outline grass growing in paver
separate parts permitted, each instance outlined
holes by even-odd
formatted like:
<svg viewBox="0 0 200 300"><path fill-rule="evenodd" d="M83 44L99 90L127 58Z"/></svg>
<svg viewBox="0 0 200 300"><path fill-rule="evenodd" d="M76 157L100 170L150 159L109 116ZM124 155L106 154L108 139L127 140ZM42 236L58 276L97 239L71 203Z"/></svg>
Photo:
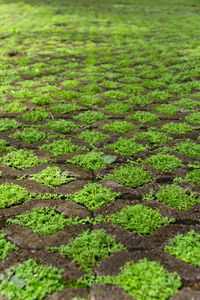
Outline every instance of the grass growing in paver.
<svg viewBox="0 0 200 300"><path fill-rule="evenodd" d="M47 105L50 104L55 103L55 100L51 99L53 98L48 94L42 94L40 95L39 95L35 97L32 98L29 102L33 104L35 104L39 106Z"/></svg>
<svg viewBox="0 0 200 300"><path fill-rule="evenodd" d="M10 300L19 299L44 299L48 295L56 291L60 291L64 289L65 285L61 275L64 271L63 269L59 269L46 265L40 265L33 259L29 259L18 265L17 266L13 266L7 269L3 279L0 284L0 295L6 295Z"/></svg>
<svg viewBox="0 0 200 300"><path fill-rule="evenodd" d="M3 106L3 110L9 113L17 113L22 112L28 109L27 108L27 107L22 104L21 102L16 100L17 101L14 101L10 103L6 104Z"/></svg>
<svg viewBox="0 0 200 300"><path fill-rule="evenodd" d="M69 162L84 168L88 170L93 171L106 166L109 162L108 161L109 157L108 156L105 156L103 152L98 152L92 151L85 154L79 154L72 157L71 159L67 160L67 162ZM113 157L111 156L110 156L111 159Z"/></svg>
<svg viewBox="0 0 200 300"><path fill-rule="evenodd" d="M147 130L149 131L143 132L138 133L135 137L136 139L148 142L154 145L154 146L165 143L173 139L173 138L162 132L157 131L157 130L149 129Z"/></svg>
<svg viewBox="0 0 200 300"><path fill-rule="evenodd" d="M2 132L17 128L21 126L21 124L14 119L10 119L6 118L4 119L0 119L0 132Z"/></svg>
<svg viewBox="0 0 200 300"><path fill-rule="evenodd" d="M170 172L182 166L183 165L180 159L179 160L176 156L162 153L158 153L157 155L154 155L149 158L146 161L145 159L145 163L155 168L164 172Z"/></svg>
<svg viewBox="0 0 200 300"><path fill-rule="evenodd" d="M131 109L131 108L128 104L121 102L111 102L110 104L106 105L103 109L104 111L115 114L121 114L129 112Z"/></svg>
<svg viewBox="0 0 200 300"><path fill-rule="evenodd" d="M173 103L181 107L185 107L192 108L196 107L200 105L200 102L189 99L182 99Z"/></svg>
<svg viewBox="0 0 200 300"><path fill-rule="evenodd" d="M73 177L69 177L71 176L66 172L62 172L58 167L47 167L47 168L40 172L41 173L35 174L30 176L30 179L35 180L35 181L44 185L51 188L54 188L70 182L75 179Z"/></svg>
<svg viewBox="0 0 200 300"><path fill-rule="evenodd" d="M78 111L79 109L79 107L75 104L69 104L71 103L67 104L69 103L64 104L58 103L60 104L57 104L53 106L52 105L50 109L55 112L57 113L66 114Z"/></svg>
<svg viewBox="0 0 200 300"><path fill-rule="evenodd" d="M11 183L0 184L0 208L2 209L13 206L14 205L20 204L31 199L31 197L27 190L26 189L21 187L18 185Z"/></svg>
<svg viewBox="0 0 200 300"><path fill-rule="evenodd" d="M182 122L184 123L175 123L171 122L173 123L168 123L162 126L161 129L170 133L177 134L185 134L195 129L195 128L186 123Z"/></svg>
<svg viewBox="0 0 200 300"><path fill-rule="evenodd" d="M160 299L167 300L171 296L177 293L181 285L181 279L176 272L170 273L161 266L158 262L154 261L150 261L145 258L140 260L136 263L132 262L127 262L121 270L121 272L116 276L98 276L96 280L95 284L103 284L116 285L123 289L129 294L135 298L139 300L145 300Z"/></svg>
<svg viewBox="0 0 200 300"><path fill-rule="evenodd" d="M168 245L166 245L164 250L178 259L182 260L187 263L191 264L197 267L200 267L200 250L199 252L200 246L200 235L193 230L184 235L182 234L177 235Z"/></svg>
<svg viewBox="0 0 200 300"><path fill-rule="evenodd" d="M67 245L66 246L62 245L59 247L48 247L47 250L54 251L67 256L73 259L79 265L80 269L88 271L92 268L96 266L98 262L104 259L114 252L127 249L122 244L116 243L114 236L110 234L106 234L105 229L101 229L97 230L91 231L88 230L84 231Z"/></svg>
<svg viewBox="0 0 200 300"><path fill-rule="evenodd" d="M155 107L155 111L160 112L158 113L169 115L173 115L177 114L180 110L175 106L171 104L162 104L160 105Z"/></svg>
<svg viewBox="0 0 200 300"><path fill-rule="evenodd" d="M83 140L87 142L92 146L95 146L98 142L102 142L101 141L109 138L109 135L103 134L104 133L97 131L93 131L87 130L83 132L79 135L78 134L78 138Z"/></svg>
<svg viewBox="0 0 200 300"><path fill-rule="evenodd" d="M195 158L200 158L200 145L188 139L188 140L179 143L172 149L180 153L191 157L197 159Z"/></svg>
<svg viewBox="0 0 200 300"><path fill-rule="evenodd" d="M72 117L76 120L77 120L90 124L92 124L99 121L104 120L108 118L109 117L104 114L100 112L94 111L87 111L83 113L80 113L79 115Z"/></svg>
<svg viewBox="0 0 200 300"><path fill-rule="evenodd" d="M42 145L39 149L50 153L51 154L55 156L59 156L66 155L70 153L72 153L79 150L83 150L84 148L79 147L75 145L71 142L71 139L66 140L62 139L64 140L58 140L51 143Z"/></svg>
<svg viewBox="0 0 200 300"><path fill-rule="evenodd" d="M199 187L200 185L200 169L196 169L190 172L186 175L185 180L193 183L198 185Z"/></svg>
<svg viewBox="0 0 200 300"><path fill-rule="evenodd" d="M148 200L146 201L152 200L156 200L167 205L180 211L185 210L187 210L196 205L200 203L200 199L197 194L197 193L193 192L189 189L185 190L178 185L176 184L171 184L173 185L160 186L160 190L154 195L153 190L151 190L147 195L143 196L143 200Z"/></svg>
<svg viewBox="0 0 200 300"><path fill-rule="evenodd" d="M89 209L89 210L93 211L99 208L108 203L113 202L117 199L116 198L120 196L120 194L119 193L111 192L109 188L104 187L100 184L96 183L90 183L86 185L85 185L83 189L79 191L74 194L69 196L69 200L71 200L78 204L83 205Z"/></svg>
<svg viewBox="0 0 200 300"><path fill-rule="evenodd" d="M1 260L5 259L8 255L14 251L18 250L19 249L15 246L16 245L12 243L8 241L7 242L6 235L6 234L0 234L0 260Z"/></svg>
<svg viewBox="0 0 200 300"><path fill-rule="evenodd" d="M112 132L124 133L129 131L138 129L138 126L132 124L126 121L115 121L111 123L106 123L106 124L100 127L101 128L107 130L114 131Z"/></svg>
<svg viewBox="0 0 200 300"><path fill-rule="evenodd" d="M15 216L15 217L16 218L12 219L11 218L7 219L7 223L12 224L16 224L20 226L25 226L27 227L34 232L42 236L45 235L51 234L63 229L66 225L68 225L67 219L63 216L63 213L61 214L56 213L56 212L53 208L47 207L42 208L38 207L37 208L33 208L31 212L28 211L24 214Z"/></svg>
<svg viewBox="0 0 200 300"><path fill-rule="evenodd" d="M58 119L60 120L54 120L50 121L47 123L42 125L42 127L49 129L53 131L63 133L63 134L70 133L78 127L76 124L70 121L67 121L63 119Z"/></svg>
<svg viewBox="0 0 200 300"><path fill-rule="evenodd" d="M0 153L3 152L11 150L13 150L13 147L6 146L9 144L5 141L6 140L0 139Z"/></svg>
<svg viewBox="0 0 200 300"><path fill-rule="evenodd" d="M27 143L33 143L41 141L45 139L46 138L46 134L42 131L40 131L36 129L29 127L31 128L24 128L24 130L23 131L17 130L13 133L8 136L16 139L19 139Z"/></svg>
<svg viewBox="0 0 200 300"><path fill-rule="evenodd" d="M138 111L133 114L128 116L127 119L129 119L137 121L145 124L154 122L159 120L159 117L157 115L150 112L142 111Z"/></svg>
<svg viewBox="0 0 200 300"><path fill-rule="evenodd" d="M143 185L153 180L150 172L143 169L144 168L134 166L133 164L126 164L128 165L118 167L114 169L113 173L104 177L106 179L110 179L124 185L128 187L135 188Z"/></svg>
<svg viewBox="0 0 200 300"><path fill-rule="evenodd" d="M186 121L193 123L195 123L200 125L200 112L195 112L191 114L186 117L185 116Z"/></svg>
<svg viewBox="0 0 200 300"><path fill-rule="evenodd" d="M91 107L104 103L104 100L100 98L93 95L82 95L79 100L79 102L78 100L79 104L86 106L91 108Z"/></svg>
<svg viewBox="0 0 200 300"><path fill-rule="evenodd" d="M138 153L148 149L148 147L140 144L136 143L134 138L130 139L122 138L121 137L118 141L113 144L111 144L105 147L105 148L113 151L120 154L124 155L128 155L130 156Z"/></svg>
<svg viewBox="0 0 200 300"><path fill-rule="evenodd" d="M25 119L27 121L34 123L44 121L48 119L50 119L50 117L49 113L41 109L37 109L39 110L33 110L22 115L21 117Z"/></svg>
<svg viewBox="0 0 200 300"><path fill-rule="evenodd" d="M134 232L137 234L141 234L146 235L151 233L162 226L166 226L170 224L170 223L175 221L173 220L175 219L164 217L163 218L159 211L146 207L141 204L136 204L138 205L124 207L119 213L109 215L109 222L120 226L126 229Z"/></svg>
<svg viewBox="0 0 200 300"><path fill-rule="evenodd" d="M2 163L13 168L22 170L42 163L46 163L48 161L44 160L41 160L35 155L33 151L26 150L22 149L19 150L10 152L2 158Z"/></svg>

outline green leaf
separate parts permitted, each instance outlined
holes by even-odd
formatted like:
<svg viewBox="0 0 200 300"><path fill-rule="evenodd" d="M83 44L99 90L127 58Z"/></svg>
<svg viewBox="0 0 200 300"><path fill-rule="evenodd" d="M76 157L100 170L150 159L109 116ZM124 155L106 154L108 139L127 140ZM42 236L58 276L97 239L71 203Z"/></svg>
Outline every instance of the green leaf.
<svg viewBox="0 0 200 300"><path fill-rule="evenodd" d="M108 163L112 163L116 160L117 156L108 155L104 155L102 158L103 162Z"/></svg>
<svg viewBox="0 0 200 300"><path fill-rule="evenodd" d="M13 284L19 288L21 288L21 289L26 286L26 282L21 278L17 277L17 275L13 275L15 276L12 276L10 280Z"/></svg>

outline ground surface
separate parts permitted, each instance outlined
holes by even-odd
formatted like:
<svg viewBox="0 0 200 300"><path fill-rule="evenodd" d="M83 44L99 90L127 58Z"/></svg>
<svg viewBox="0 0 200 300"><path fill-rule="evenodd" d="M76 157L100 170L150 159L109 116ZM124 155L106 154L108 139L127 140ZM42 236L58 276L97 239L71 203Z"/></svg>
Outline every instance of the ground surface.
<svg viewBox="0 0 200 300"><path fill-rule="evenodd" d="M0 80L0 214L1 235L0 239L0 299L145 299L200 299L200 240L199 236L200 208L200 140L199 136L200 122L200 60L199 35L200 8L198 0L162 1L129 0L95 1L0 1L0 39L1 57ZM127 262L138 267L138 271L133 270L125 276L124 266ZM150 262L155 262L159 270L155 271ZM61 245L67 246L63 252L59 250ZM170 246L173 240L175 245L173 250ZM176 244L174 237L180 238ZM165 271L168 277L162 278Z"/></svg>

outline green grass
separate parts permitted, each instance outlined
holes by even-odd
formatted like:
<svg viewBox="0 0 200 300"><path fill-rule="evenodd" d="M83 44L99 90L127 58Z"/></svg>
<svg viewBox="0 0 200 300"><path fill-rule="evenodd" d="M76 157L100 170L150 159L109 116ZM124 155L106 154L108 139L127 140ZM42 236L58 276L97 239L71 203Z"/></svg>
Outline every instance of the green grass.
<svg viewBox="0 0 200 300"><path fill-rule="evenodd" d="M195 112L191 114L186 117L185 116L186 121L193 123L195 123L200 125L200 112Z"/></svg>
<svg viewBox="0 0 200 300"><path fill-rule="evenodd" d="M14 148L12 147L7 146L8 144L5 140L1 139L0 140L0 153L11 150Z"/></svg>
<svg viewBox="0 0 200 300"><path fill-rule="evenodd" d="M7 242L6 235L7 234L0 234L0 260L4 260L8 255L14 251L18 250L18 248L12 243L8 241Z"/></svg>
<svg viewBox="0 0 200 300"><path fill-rule="evenodd" d="M76 120L77 120L90 124L92 124L99 121L104 120L108 118L107 116L100 112L92 111L87 111L83 113L80 113L79 115L72 117Z"/></svg>
<svg viewBox="0 0 200 300"><path fill-rule="evenodd" d="M79 133L78 138L84 140L84 141L89 143L91 146L95 146L95 145L103 140L108 139L109 137L109 135L103 134L104 133L98 131L94 131L86 130L87 131L83 131L80 135Z"/></svg>
<svg viewBox="0 0 200 300"><path fill-rule="evenodd" d="M186 123L175 123L171 122L173 123L168 123L162 126L161 129L170 133L177 134L185 134L195 129L193 128L195 127L193 127Z"/></svg>
<svg viewBox="0 0 200 300"><path fill-rule="evenodd" d="M119 133L123 133L138 129L138 126L134 125L133 124L126 121L115 121L111 123L107 123L99 128L102 128L100 129L108 130Z"/></svg>
<svg viewBox="0 0 200 300"><path fill-rule="evenodd" d="M79 191L74 194L69 196L69 200L71 200L78 204L82 205L86 207L90 210L93 211L99 208L108 203L113 202L117 199L116 198L120 196L120 194L119 193L111 192L110 189L104 187L100 184L96 183L90 183L86 185L85 185L83 189Z"/></svg>
<svg viewBox="0 0 200 300"><path fill-rule="evenodd" d="M155 168L164 172L170 172L182 166L183 165L180 159L179 160L176 156L162 153L158 153L157 155L154 155L149 158L146 161L145 159L145 163Z"/></svg>
<svg viewBox="0 0 200 300"><path fill-rule="evenodd" d="M182 99L178 101L174 102L174 104L179 106L182 107L192 108L196 107L200 105L200 102L189 99L185 98L187 99Z"/></svg>
<svg viewBox="0 0 200 300"><path fill-rule="evenodd" d="M150 172L145 170L140 167L137 167L132 164L128 164L124 166L123 165L118 168L115 168L112 174L108 175L103 178L108 179L110 179L131 188L136 188L145 184L148 183L153 180Z"/></svg>
<svg viewBox="0 0 200 300"><path fill-rule="evenodd" d="M73 180L74 180L74 178L70 176L67 172L63 172L57 167L47 167L47 168L40 172L41 173L31 175L30 178L30 179L35 180L35 181L53 189L54 188L70 182Z"/></svg>
<svg viewBox="0 0 200 300"><path fill-rule="evenodd" d="M10 137L21 140L25 142L30 144L44 140L46 138L46 134L42 131L40 131L36 129L29 127L30 128L25 128L23 131L17 130L12 134L9 135L9 137Z"/></svg>
<svg viewBox="0 0 200 300"><path fill-rule="evenodd" d="M140 144L136 143L134 138L131 139L119 138L119 140L113 144L110 144L104 148L111 150L115 152L123 155L127 155L130 156L146 150L149 148Z"/></svg>
<svg viewBox="0 0 200 300"><path fill-rule="evenodd" d="M137 111L137 112L133 114L128 116L127 119L129 119L137 121L145 124L150 123L151 123L155 122L159 120L159 117L157 115L150 112L142 111Z"/></svg>
<svg viewBox="0 0 200 300"><path fill-rule="evenodd" d="M146 207L141 204L135 204L137 205L124 207L119 213L109 215L108 217L110 222L124 228L125 229L132 231L138 234L146 235L151 233L162 226L166 226L170 224L172 222L174 222L174 219L170 219L166 217L164 219L160 213L160 212L155 210L151 208Z"/></svg>
<svg viewBox="0 0 200 300"><path fill-rule="evenodd" d="M160 112L158 113L169 115L173 115L177 114L180 110L175 106L171 104L162 104L160 105L155 107L155 111Z"/></svg>
<svg viewBox="0 0 200 300"><path fill-rule="evenodd" d="M50 119L50 117L49 113L40 109L36 110L33 110L22 115L21 117L25 119L25 120L30 122L35 123L47 120L48 119Z"/></svg>
<svg viewBox="0 0 200 300"><path fill-rule="evenodd" d="M154 195L153 190L151 190L147 195L143 196L143 200L148 200L146 201L152 200L156 200L167 205L180 211L187 210L196 205L200 202L200 197L199 199L197 193L193 192L189 189L185 190L178 185L176 184L171 184L173 185L160 186L160 190Z"/></svg>
<svg viewBox="0 0 200 300"><path fill-rule="evenodd" d="M197 267L200 267L200 250L199 252L200 246L200 235L193 230L192 230L185 234L186 235L181 234L177 235L168 245L166 245L164 250L173 256L185 262L193 265Z"/></svg>
<svg viewBox="0 0 200 300"><path fill-rule="evenodd" d="M48 94L43 94L36 96L32 98L29 102L33 104L35 104L39 106L48 105L54 103L55 103L55 99L54 101L51 96Z"/></svg>
<svg viewBox="0 0 200 300"><path fill-rule="evenodd" d="M12 114L22 112L27 110L27 107L23 105L20 101L16 100L12 102L4 105L3 108L3 110L9 113L14 113Z"/></svg>
<svg viewBox="0 0 200 300"><path fill-rule="evenodd" d="M8 166L12 167L16 169L22 170L42 163L46 163L48 161L44 160L41 160L35 155L33 151L26 150L22 149L19 150L10 152L2 158L2 163Z"/></svg>
<svg viewBox="0 0 200 300"><path fill-rule="evenodd" d="M112 102L104 107L103 110L110 113L117 114L121 114L126 113L130 111L131 111L131 107L127 104L123 102L119 102L120 101L116 102Z"/></svg>
<svg viewBox="0 0 200 300"><path fill-rule="evenodd" d="M11 183L0 184L0 208L3 209L4 209L11 206L20 204L31 199L31 197L27 190L26 189L21 187L18 185Z"/></svg>
<svg viewBox="0 0 200 300"><path fill-rule="evenodd" d="M78 111L80 108L75 104L65 103L67 104L58 103L58 104L51 106L50 110L51 109L54 112L63 114L67 114Z"/></svg>
<svg viewBox="0 0 200 300"><path fill-rule="evenodd" d="M49 129L53 131L58 132L65 134L70 133L78 127L76 124L70 121L67 121L63 119L58 119L60 120L54 120L42 125L45 128Z"/></svg>
<svg viewBox="0 0 200 300"><path fill-rule="evenodd" d="M198 185L200 188L200 169L196 169L190 172L186 175L185 180L193 183Z"/></svg>
<svg viewBox="0 0 200 300"><path fill-rule="evenodd" d="M10 119L6 118L4 119L0 119L0 132L3 132L13 129L20 127L21 125L20 123L13 119Z"/></svg>
<svg viewBox="0 0 200 300"><path fill-rule="evenodd" d="M160 144L163 144L173 139L166 134L162 132L160 132L156 130L149 128L148 131L144 132L142 132L138 133L135 137L136 139L148 142L153 145L156 146Z"/></svg>
<svg viewBox="0 0 200 300"><path fill-rule="evenodd" d="M51 154L55 156L60 156L69 154L79 150L84 149L84 148L79 147L75 145L71 142L71 139L66 140L62 139L64 140L58 140L51 143L42 145L39 149L50 153Z"/></svg>
<svg viewBox="0 0 200 300"><path fill-rule="evenodd" d="M199 159L200 157L200 145L188 139L188 140L184 142L184 141L177 144L173 149L174 150L184 155L186 155L196 159Z"/></svg>
<svg viewBox="0 0 200 300"><path fill-rule="evenodd" d="M88 106L86 107L92 108L94 106L104 103L104 100L100 98L95 96L96 95L82 95L79 100L79 104L83 105L84 106Z"/></svg>
<svg viewBox="0 0 200 300"><path fill-rule="evenodd" d="M100 261L106 258L111 254L117 251L123 250L127 249L121 244L117 244L114 237L110 234L106 234L105 230L101 229L97 230L91 231L88 230L83 232L73 240L66 246L62 245L59 247L48 247L47 250L60 253L61 254L71 258L79 265L80 269L88 271L92 268L96 266Z"/></svg>
<svg viewBox="0 0 200 300"><path fill-rule="evenodd" d="M0 294L7 296L10 300L19 299L43 299L50 294L56 291L61 291L64 289L65 285L61 275L64 271L63 269L59 270L50 266L46 265L38 265L34 259L29 259L20 264L13 266L6 270L6 274L4 276L4 280L0 284Z"/></svg>

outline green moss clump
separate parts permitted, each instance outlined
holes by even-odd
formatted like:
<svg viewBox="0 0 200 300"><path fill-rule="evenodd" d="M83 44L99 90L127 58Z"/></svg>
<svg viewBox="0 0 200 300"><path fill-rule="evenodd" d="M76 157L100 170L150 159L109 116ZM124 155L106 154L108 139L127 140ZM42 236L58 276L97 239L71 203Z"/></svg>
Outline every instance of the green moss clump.
<svg viewBox="0 0 200 300"><path fill-rule="evenodd" d="M55 121L57 120L50 121L46 124L43 125L43 127L51 130L57 132L64 133L62 134L70 133L79 126L76 125L76 124L70 121L67 121L63 119L58 119L60 120Z"/></svg>
<svg viewBox="0 0 200 300"><path fill-rule="evenodd" d="M166 226L170 224L170 223L174 221L174 219L170 219L166 217L164 219L160 213L160 212L155 210L151 208L146 207L141 204L136 204L138 205L124 207L119 213L110 215L108 217L110 222L114 224L118 225L126 229L134 232L138 234L141 234L146 235L151 233L162 226Z"/></svg>
<svg viewBox="0 0 200 300"><path fill-rule="evenodd" d="M195 112L189 115L190 116L185 117L186 121L193 123L199 124L200 126L200 112Z"/></svg>
<svg viewBox="0 0 200 300"><path fill-rule="evenodd" d="M160 112L158 113L169 115L173 115L177 114L180 110L175 106L171 104L162 104L160 105L156 107L155 106L155 111Z"/></svg>
<svg viewBox="0 0 200 300"><path fill-rule="evenodd" d="M140 152L148 149L148 147L146 146L141 145L137 143L136 143L134 138L130 139L128 139L120 138L116 143L112 144L109 145L104 148L106 148L120 154L125 155L131 156L132 155L136 154Z"/></svg>
<svg viewBox="0 0 200 300"><path fill-rule="evenodd" d="M100 98L93 95L82 95L80 98L79 102L80 104L88 107L92 107L103 103L104 101L104 100Z"/></svg>
<svg viewBox="0 0 200 300"><path fill-rule="evenodd" d="M14 101L13 101L10 103L4 105L3 110L9 113L17 113L27 110L27 107L23 105L20 101L16 100Z"/></svg>
<svg viewBox="0 0 200 300"><path fill-rule="evenodd" d="M107 116L100 112L92 111L87 111L83 113L80 113L79 115L72 117L76 120L79 120L86 123L91 124L99 121L104 120L108 118Z"/></svg>
<svg viewBox="0 0 200 300"><path fill-rule="evenodd" d="M170 172L182 166L182 164L181 160L176 157L176 156L163 153L159 153L156 155L154 155L149 158L145 161L145 163L155 168L164 172Z"/></svg>
<svg viewBox="0 0 200 300"><path fill-rule="evenodd" d="M34 122L33 123L44 121L50 118L50 116L48 112L41 110L43 109L37 109L39 110L34 110L26 113L21 116L21 117L30 122Z"/></svg>
<svg viewBox="0 0 200 300"><path fill-rule="evenodd" d="M112 123L108 123L100 127L101 128L107 130L114 131L112 132L124 133L129 131L138 129L138 126L132 124L126 121L115 121Z"/></svg>
<svg viewBox="0 0 200 300"><path fill-rule="evenodd" d="M79 150L83 150L85 148L81 148L75 145L71 142L71 139L67 139L69 140L58 140L53 142L49 144L46 144L42 145L39 149L50 153L55 156L59 156L66 155L70 153L72 153Z"/></svg>
<svg viewBox="0 0 200 300"><path fill-rule="evenodd" d="M39 159L38 158L33 152L34 151L23 150L25 149L19 149L21 150L13 151L11 152L4 156L3 155L2 161L5 165L18 169L22 169L22 170L36 165L38 164L45 163L48 161L44 160L43 161Z"/></svg>
<svg viewBox="0 0 200 300"><path fill-rule="evenodd" d="M31 128L26 128L22 131L18 130L12 134L8 136L16 139L19 139L27 143L33 143L41 141L45 139L46 138L46 134L44 132L36 130L36 129L29 127Z"/></svg>
<svg viewBox="0 0 200 300"><path fill-rule="evenodd" d="M164 131L166 131L170 133L177 134L185 134L195 129L195 128L191 126L186 123L175 123L171 122L173 123L168 123L162 126L161 129Z"/></svg>
<svg viewBox="0 0 200 300"><path fill-rule="evenodd" d="M146 141L154 145L154 146L165 143L173 139L174 138L170 137L166 134L155 130L150 129L146 132L141 132L136 135L135 138L139 140Z"/></svg>
<svg viewBox="0 0 200 300"><path fill-rule="evenodd" d="M8 255L14 251L18 250L18 248L12 243L6 240L6 234L0 234L0 260L1 260L5 259Z"/></svg>
<svg viewBox="0 0 200 300"><path fill-rule="evenodd" d="M13 147L8 147L7 144L8 144L5 140L1 139L0 140L0 153L3 152L11 150Z"/></svg>
<svg viewBox="0 0 200 300"><path fill-rule="evenodd" d="M6 118L4 119L0 119L0 132L2 132L17 128L21 126L21 124L15 120L14 119L10 119Z"/></svg>
<svg viewBox="0 0 200 300"><path fill-rule="evenodd" d="M164 250L174 256L178 259L182 260L187 263L191 264L197 267L200 267L200 250L199 252L200 246L200 235L193 230L190 230L186 235L180 234L175 237L171 242L170 244L166 245Z"/></svg>
<svg viewBox="0 0 200 300"><path fill-rule="evenodd" d="M127 103L119 102L111 102L110 104L106 105L103 109L104 111L109 112L115 114L120 114L128 112L132 109L131 108Z"/></svg>
<svg viewBox="0 0 200 300"><path fill-rule="evenodd" d="M123 166L118 167L120 168L115 168L112 174L109 175L104 177L106 179L110 179L131 188L136 188L152 181L152 177L150 172L145 170L140 167L136 167L131 164Z"/></svg>
<svg viewBox="0 0 200 300"><path fill-rule="evenodd" d="M108 138L109 138L109 136L98 131L93 131L87 130L83 132L79 135L78 134L78 138L83 140L87 142L92 146L94 146L99 142Z"/></svg>
<svg viewBox="0 0 200 300"><path fill-rule="evenodd" d="M54 101L51 96L48 94L41 94L39 95L34 97L28 102L35 104L39 106L48 105L54 103L55 103L55 99Z"/></svg>
<svg viewBox="0 0 200 300"><path fill-rule="evenodd" d="M195 143L188 139L187 141L183 142L181 142L172 149L184 155L186 155L196 159L196 158L200 158L200 145Z"/></svg>
<svg viewBox="0 0 200 300"><path fill-rule="evenodd" d="M31 199L31 197L27 190L26 189L21 187L18 185L11 183L12 184L6 183L0 185L0 208L3 209L10 207L13 205L21 204L22 203Z"/></svg>
<svg viewBox="0 0 200 300"><path fill-rule="evenodd" d="M10 268L6 271L5 279L0 283L0 295L6 295L10 300L19 299L36 299L40 300L44 299L47 295L51 294L56 291L61 291L65 288L65 284L62 278L63 269L59 270L50 266L46 265L38 265L36 261L31 259L25 261L21 264Z"/></svg>
<svg viewBox="0 0 200 300"><path fill-rule="evenodd" d="M108 203L115 201L118 196L119 198L120 194L118 193L114 193L112 192L108 189L104 187L100 184L94 183L89 183L81 190L75 193L70 199L71 200L78 204L83 205L89 209L89 210L93 211Z"/></svg>
<svg viewBox="0 0 200 300"><path fill-rule="evenodd" d="M186 179L185 177L186 181L188 181L198 185L200 188L200 169L196 169L187 174Z"/></svg>
<svg viewBox="0 0 200 300"><path fill-rule="evenodd" d="M157 115L150 112L142 111L138 111L132 115L130 115L126 118L129 119L134 120L145 124L147 123L151 123L159 120L159 117Z"/></svg>
<svg viewBox="0 0 200 300"><path fill-rule="evenodd" d="M71 182L75 178L68 176L70 175L66 172L62 172L58 167L47 167L47 168L40 172L41 173L35 174L30 176L30 179L35 180L35 181L43 184L48 187L53 188L63 185L63 184Z"/></svg>
<svg viewBox="0 0 200 300"><path fill-rule="evenodd" d="M51 110L57 113L66 114L74 112L79 110L79 107L75 104L68 103L62 104L63 103L59 103L55 105L50 108Z"/></svg>
<svg viewBox="0 0 200 300"><path fill-rule="evenodd" d="M73 259L77 263L78 263L81 269L87 271L96 266L98 262L104 259L114 252L127 249L121 244L117 244L114 237L110 234L106 234L105 229L98 229L100 230L88 231L90 230L85 231L72 241L66 246L63 245L59 247L48 247L47 250L53 251L69 257Z"/></svg>

